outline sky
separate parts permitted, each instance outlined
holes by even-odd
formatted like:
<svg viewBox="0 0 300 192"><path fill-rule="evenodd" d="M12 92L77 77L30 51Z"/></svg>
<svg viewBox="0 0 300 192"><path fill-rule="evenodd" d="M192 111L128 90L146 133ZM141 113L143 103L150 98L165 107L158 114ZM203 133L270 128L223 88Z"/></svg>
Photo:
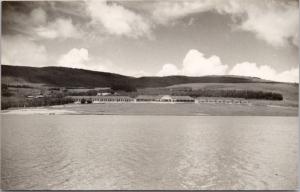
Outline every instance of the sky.
<svg viewBox="0 0 300 192"><path fill-rule="evenodd" d="M133 1L116 1L84 0L76 1L2 2L2 31L1 46L2 50L1 59L2 64L11 65L41 67L50 66L59 66L109 72L132 76L159 76L180 75L193 76L216 75L237 75L257 77L269 80L288 82L299 82L299 2L292 0L219 0Z"/></svg>

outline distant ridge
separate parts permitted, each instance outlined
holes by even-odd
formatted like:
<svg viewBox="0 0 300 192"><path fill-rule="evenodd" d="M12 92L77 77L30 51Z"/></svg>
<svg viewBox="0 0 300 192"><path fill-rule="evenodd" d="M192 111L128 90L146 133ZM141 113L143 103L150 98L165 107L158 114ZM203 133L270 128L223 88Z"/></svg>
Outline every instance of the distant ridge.
<svg viewBox="0 0 300 192"><path fill-rule="evenodd" d="M104 72L92 71L82 69L78 69L61 67L42 67L42 68L22 66L17 66L1 65L1 72L2 78L15 79L19 79L24 80L24 82L32 83L43 84L51 86L66 87L100 87L123 86L127 86L139 88L152 87L164 87L178 84L193 83L272 83L272 81L268 81L257 78L237 76L211 76L191 77L185 76L147 77L141 77L137 78L118 74Z"/></svg>

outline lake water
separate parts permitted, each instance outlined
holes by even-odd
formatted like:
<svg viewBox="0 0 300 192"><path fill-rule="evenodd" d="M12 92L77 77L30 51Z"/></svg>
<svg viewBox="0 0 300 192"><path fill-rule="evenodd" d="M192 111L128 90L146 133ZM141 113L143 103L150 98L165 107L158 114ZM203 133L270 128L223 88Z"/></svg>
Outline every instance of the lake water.
<svg viewBox="0 0 300 192"><path fill-rule="evenodd" d="M298 124L298 117L242 117L176 116L134 116L76 115L2 115L2 159L1 164L2 188L7 189L297 189Z"/></svg>

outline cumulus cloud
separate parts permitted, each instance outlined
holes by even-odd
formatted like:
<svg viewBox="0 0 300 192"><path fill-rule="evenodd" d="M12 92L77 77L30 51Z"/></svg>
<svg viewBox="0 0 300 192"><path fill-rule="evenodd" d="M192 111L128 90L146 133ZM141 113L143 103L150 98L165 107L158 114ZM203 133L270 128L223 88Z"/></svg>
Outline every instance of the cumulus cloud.
<svg viewBox="0 0 300 192"><path fill-rule="evenodd" d="M103 65L107 64L107 61L104 60L99 58L90 57L89 54L88 50L84 48L76 49L78 48L73 48L65 54L62 55L59 59L57 63L58 65L63 67L74 68L90 70L99 71L107 71L106 67Z"/></svg>
<svg viewBox="0 0 300 192"><path fill-rule="evenodd" d="M287 82L295 82L299 83L299 68L292 68L292 69L284 71L278 74L278 78L277 76L278 81Z"/></svg>
<svg viewBox="0 0 300 192"><path fill-rule="evenodd" d="M230 14L234 23L234 27L237 29L251 32L255 34L257 38L261 39L274 46L279 47L283 46L289 43L292 43L298 47L299 31L299 15L298 2L294 1L282 1L260 0L245 0L241 1L235 0L228 0L224 1L216 0L210 0L192 1L188 1L164 2L158 2L154 8L153 15L154 20L161 24L167 24L171 21L195 13L211 11L215 11L221 14Z"/></svg>
<svg viewBox="0 0 300 192"><path fill-rule="evenodd" d="M289 70L278 72L275 69L268 65L264 65L258 66L256 63L246 62L239 63L235 65L228 71L228 65L223 64L218 56L213 55L209 57L205 57L203 53L193 49L188 51L183 61L182 67L180 68L173 64L167 64L163 65L160 71L155 75L160 76L166 76L177 75L194 76L217 75L233 75L242 76L257 77L262 79L275 81L286 82L299 82L299 68L293 68Z"/></svg>
<svg viewBox="0 0 300 192"><path fill-rule="evenodd" d="M61 66L75 68L84 68L87 61L89 61L89 57L88 50L83 48L80 49L74 48L67 53L61 56L61 57L58 62L59 65Z"/></svg>
<svg viewBox="0 0 300 192"><path fill-rule="evenodd" d="M180 75L181 73L181 72L177 67L176 65L172 64L165 64L165 66L164 64L162 68L157 74L157 76L167 76L176 75Z"/></svg>
<svg viewBox="0 0 300 192"><path fill-rule="evenodd" d="M182 71L184 75L194 76L213 75L224 75L226 72L228 66L223 64L222 63L219 57L214 55L207 58L205 57L203 53L202 53L197 50L191 49L186 55L183 61L183 67Z"/></svg>
<svg viewBox="0 0 300 192"><path fill-rule="evenodd" d="M42 45L40 45L26 37L22 36L7 36L7 35L2 37L2 40L1 44L2 48L1 61L2 64L12 65L25 66L30 66L41 67L46 66L47 62L47 52L46 48Z"/></svg>
<svg viewBox="0 0 300 192"><path fill-rule="evenodd" d="M74 48L69 51L61 56L58 60L57 62L57 66L59 66L71 68L83 69L88 70L105 72L114 73L130 76L138 77L150 75L148 73L142 70L135 70L126 68L122 68L121 66L116 65L109 60L104 58L96 57L90 55L88 49L82 48Z"/></svg>
<svg viewBox="0 0 300 192"><path fill-rule="evenodd" d="M295 68L285 71L281 72L277 72L276 70L271 67L267 65L257 66L257 63L244 62L243 63L239 63L234 66L229 72L228 74L231 75L247 76L254 77L258 77L264 79L276 81L285 82L299 82L299 68Z"/></svg>
<svg viewBox="0 0 300 192"><path fill-rule="evenodd" d="M178 69L175 64L167 64L163 65L162 69L156 74L159 76L179 75L194 76L215 75L222 75L226 74L226 69L227 71L228 66L223 64L222 63L219 57L214 55L209 57L205 57L204 54L194 49L190 49L183 60L182 68Z"/></svg>
<svg viewBox="0 0 300 192"><path fill-rule="evenodd" d="M146 35L150 35L151 28L148 22L145 18L138 14L114 2L110 2L93 0L85 1L87 7L87 11L90 16L92 20L92 25L100 25L105 28L108 33L115 35L131 37L135 38Z"/></svg>

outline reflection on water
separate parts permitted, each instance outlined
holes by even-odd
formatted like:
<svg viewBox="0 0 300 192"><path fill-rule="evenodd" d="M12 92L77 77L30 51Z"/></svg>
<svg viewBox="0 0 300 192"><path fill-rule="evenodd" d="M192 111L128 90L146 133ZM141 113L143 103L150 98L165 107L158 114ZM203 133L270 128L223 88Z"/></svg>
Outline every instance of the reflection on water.
<svg viewBox="0 0 300 192"><path fill-rule="evenodd" d="M13 115L3 115L2 120L2 188L7 189L297 189L297 173L298 119L294 117L243 117L143 116L67 116L54 116L32 115L23 116Z"/></svg>

